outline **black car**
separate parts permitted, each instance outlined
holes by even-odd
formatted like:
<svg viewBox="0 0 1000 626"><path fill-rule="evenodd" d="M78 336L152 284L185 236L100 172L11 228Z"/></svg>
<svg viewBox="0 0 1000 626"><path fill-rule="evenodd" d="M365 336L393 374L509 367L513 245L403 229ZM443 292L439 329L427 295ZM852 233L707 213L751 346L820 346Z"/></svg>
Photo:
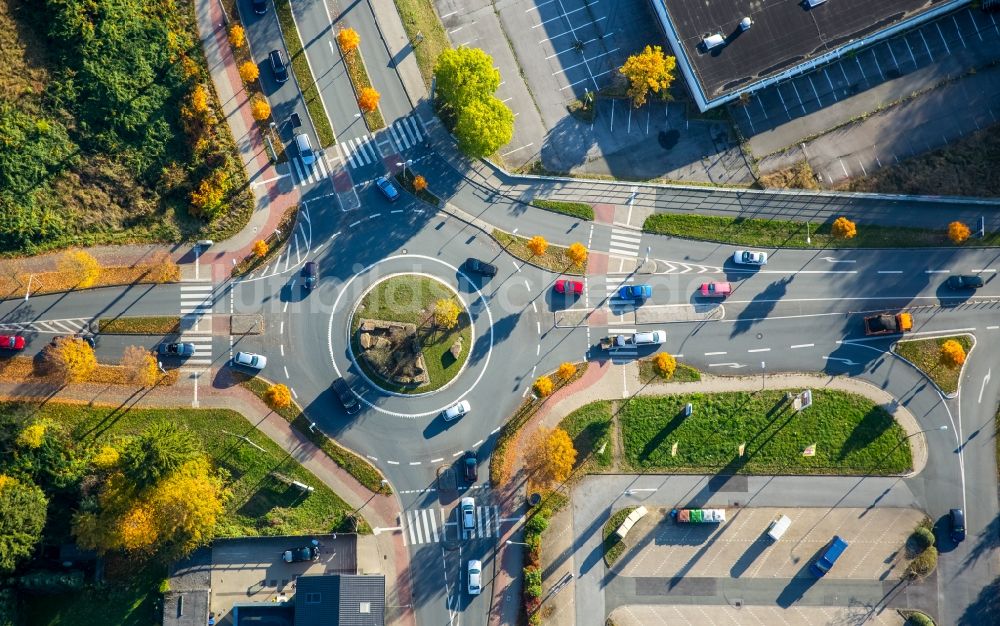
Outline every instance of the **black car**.
<svg viewBox="0 0 1000 626"><path fill-rule="evenodd" d="M260 15L265 14L267 9L267 4L266 0L251 0L252 8L255 14Z"/></svg>
<svg viewBox="0 0 1000 626"><path fill-rule="evenodd" d="M289 76L288 71L288 65L286 60L282 51L277 49L271 51L268 56L270 65L272 69L275 80L280 83L287 81Z"/></svg>
<svg viewBox="0 0 1000 626"><path fill-rule="evenodd" d="M287 563L311 561L318 561L320 554L318 546L314 545L288 549L282 553L282 560Z"/></svg>
<svg viewBox="0 0 1000 626"><path fill-rule="evenodd" d="M463 472L466 479L469 483L475 483L478 479L478 459L475 452L471 451L467 451L463 457Z"/></svg>
<svg viewBox="0 0 1000 626"><path fill-rule="evenodd" d="M311 261L304 264L301 274L303 278L303 285L306 290L310 290L314 288L318 277L318 271L317 264Z"/></svg>
<svg viewBox="0 0 1000 626"><path fill-rule="evenodd" d="M962 542L966 537L966 530L963 509L951 509L949 513L951 529L950 535L953 542L958 543Z"/></svg>
<svg viewBox="0 0 1000 626"><path fill-rule="evenodd" d="M334 392L338 397L344 409L347 414L354 414L360 410L360 404L357 398L343 378L339 378L334 380L331 386Z"/></svg>
<svg viewBox="0 0 1000 626"><path fill-rule="evenodd" d="M946 285L949 289L956 290L960 290L975 289L983 287L984 283L982 277L974 275L957 275L947 278Z"/></svg>
<svg viewBox="0 0 1000 626"><path fill-rule="evenodd" d="M495 276L497 273L497 267L489 263L473 258L468 258L466 262L466 266L469 271L480 274L484 276Z"/></svg>

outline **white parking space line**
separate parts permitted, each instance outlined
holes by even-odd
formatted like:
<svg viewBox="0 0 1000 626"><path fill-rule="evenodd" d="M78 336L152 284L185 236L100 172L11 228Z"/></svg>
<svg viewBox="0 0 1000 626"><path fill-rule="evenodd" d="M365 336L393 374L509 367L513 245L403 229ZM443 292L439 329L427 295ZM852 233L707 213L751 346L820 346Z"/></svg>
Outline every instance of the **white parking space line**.
<svg viewBox="0 0 1000 626"><path fill-rule="evenodd" d="M507 156L525 148L527 148L533 146L533 142L519 147L507 152L502 154L502 156Z"/></svg>
<svg viewBox="0 0 1000 626"><path fill-rule="evenodd" d="M896 69L900 69L900 66L897 59L894 54L894 52L891 45L890 46L890 42L886 42L886 44L885 44L888 49L893 60L894 65Z"/></svg>
<svg viewBox="0 0 1000 626"><path fill-rule="evenodd" d="M819 105L822 107L823 105L822 101L819 96L815 85L812 80L811 75L807 75L807 78L814 92L814 95Z"/></svg>
<svg viewBox="0 0 1000 626"><path fill-rule="evenodd" d="M932 61L936 60L934 58L922 29L917 31L920 36Z"/></svg>
<svg viewBox="0 0 1000 626"><path fill-rule="evenodd" d="M878 60L875 54L874 47L870 49L877 69L883 82L885 81L885 77L883 72L878 62Z"/></svg>
<svg viewBox="0 0 1000 626"><path fill-rule="evenodd" d="M915 58L915 56L911 46L907 38L904 36L902 39L906 44L910 55L915 67L919 67L919 66Z"/></svg>
<svg viewBox="0 0 1000 626"><path fill-rule="evenodd" d="M935 21L935 26L945 46L947 54L950 54L950 49L947 43L947 41L943 34L943 32L940 27L940 23Z"/></svg>
<svg viewBox="0 0 1000 626"><path fill-rule="evenodd" d="M554 76L580 66L585 65L590 61L594 61L604 56L610 55L619 50L619 48L615 48L611 50L589 58L584 55L582 61L573 65L567 66L551 74Z"/></svg>

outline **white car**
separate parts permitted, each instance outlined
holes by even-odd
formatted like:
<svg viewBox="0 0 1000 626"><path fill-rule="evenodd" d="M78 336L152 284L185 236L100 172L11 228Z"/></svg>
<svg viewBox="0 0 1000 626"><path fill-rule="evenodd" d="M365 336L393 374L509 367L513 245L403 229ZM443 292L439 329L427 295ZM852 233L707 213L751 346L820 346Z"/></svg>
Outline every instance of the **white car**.
<svg viewBox="0 0 1000 626"><path fill-rule="evenodd" d="M471 497L463 497L460 502L460 508L462 520L462 525L463 529L472 530L476 528L475 511L475 500Z"/></svg>
<svg viewBox="0 0 1000 626"><path fill-rule="evenodd" d="M471 409L470 402L463 400L448 408L442 414L445 421L451 421L459 418L468 413Z"/></svg>
<svg viewBox="0 0 1000 626"><path fill-rule="evenodd" d="M266 366L267 360L265 356L247 352L237 352L233 360L233 365L246 367L257 370L262 370Z"/></svg>
<svg viewBox="0 0 1000 626"><path fill-rule="evenodd" d="M666 342L666 332L662 330L656 330L656 331L637 333L634 336L634 342L636 346L645 345L660 345Z"/></svg>
<svg viewBox="0 0 1000 626"><path fill-rule="evenodd" d="M480 560L470 560L468 564L468 591L470 595L479 595L481 591L481 576L482 568Z"/></svg>
<svg viewBox="0 0 1000 626"><path fill-rule="evenodd" d="M747 250L737 250L733 256L733 262L737 264L746 265L766 265L767 261L767 253Z"/></svg>

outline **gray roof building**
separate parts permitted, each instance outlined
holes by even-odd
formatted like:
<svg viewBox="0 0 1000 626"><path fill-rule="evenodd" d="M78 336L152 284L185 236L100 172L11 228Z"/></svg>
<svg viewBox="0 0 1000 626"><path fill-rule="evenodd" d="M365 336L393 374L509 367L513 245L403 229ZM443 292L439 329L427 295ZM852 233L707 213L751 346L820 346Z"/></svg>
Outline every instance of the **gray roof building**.
<svg viewBox="0 0 1000 626"><path fill-rule="evenodd" d="M385 578L381 575L307 575L298 577L296 583L294 626L384 626L385 594Z"/></svg>

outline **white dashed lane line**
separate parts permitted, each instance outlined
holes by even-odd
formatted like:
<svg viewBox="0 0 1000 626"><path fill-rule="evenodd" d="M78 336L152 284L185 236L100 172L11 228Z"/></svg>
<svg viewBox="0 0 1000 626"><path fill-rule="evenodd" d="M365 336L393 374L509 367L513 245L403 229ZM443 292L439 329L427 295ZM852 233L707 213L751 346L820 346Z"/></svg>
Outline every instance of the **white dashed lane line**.
<svg viewBox="0 0 1000 626"><path fill-rule="evenodd" d="M790 346L790 349L797 349L802 348L813 347L816 345L812 343L808 344L799 344Z"/></svg>
<svg viewBox="0 0 1000 626"><path fill-rule="evenodd" d="M709 353L704 353L704 356L712 356L725 355L728 353L726 352L707 352Z"/></svg>
<svg viewBox="0 0 1000 626"><path fill-rule="evenodd" d="M417 462L409 462L409 465L412 466L421 465L421 462L419 461L415 461Z"/></svg>
<svg viewBox="0 0 1000 626"><path fill-rule="evenodd" d="M385 462L389 463L387 464L395 465L399 465L399 462L397 461L392 461L390 460Z"/></svg>
<svg viewBox="0 0 1000 626"><path fill-rule="evenodd" d="M454 453L453 453L452 457L456 457L464 453L462 452L464 451L459 451Z"/></svg>
<svg viewBox="0 0 1000 626"><path fill-rule="evenodd" d="M443 460L443 456L442 458L433 459L429 462L431 463L435 463L439 462Z"/></svg>
<svg viewBox="0 0 1000 626"><path fill-rule="evenodd" d="M750 353L767 352L771 351L771 348L759 348L757 349L748 349L747 352Z"/></svg>

